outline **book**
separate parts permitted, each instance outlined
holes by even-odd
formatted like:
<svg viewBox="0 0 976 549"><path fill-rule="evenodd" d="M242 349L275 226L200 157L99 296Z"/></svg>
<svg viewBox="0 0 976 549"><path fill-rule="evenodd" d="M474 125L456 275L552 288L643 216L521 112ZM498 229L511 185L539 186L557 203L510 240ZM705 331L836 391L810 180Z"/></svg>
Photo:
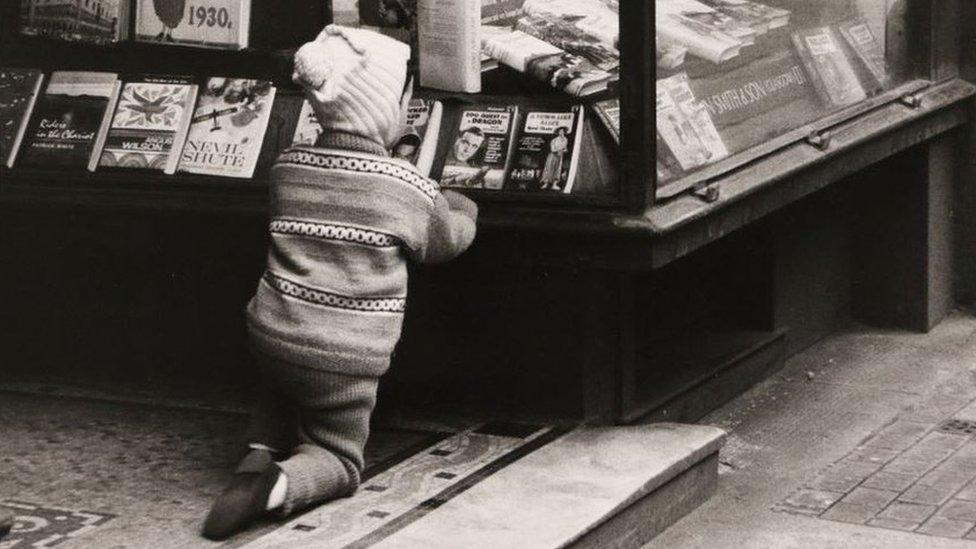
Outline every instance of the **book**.
<svg viewBox="0 0 976 549"><path fill-rule="evenodd" d="M686 74L682 73L656 81L656 127L659 134L685 171L714 162L729 155L728 151L705 106L696 99L692 91Z"/></svg>
<svg viewBox="0 0 976 549"><path fill-rule="evenodd" d="M686 18L693 20L714 30L728 35L740 41L744 45L754 45L758 31L736 18L696 0L656 0L655 7L658 14L678 14Z"/></svg>
<svg viewBox="0 0 976 549"><path fill-rule="evenodd" d="M481 24L486 25L509 26L513 25L523 12L522 8L525 0L481 0Z"/></svg>
<svg viewBox="0 0 976 549"><path fill-rule="evenodd" d="M613 75L594 66L584 58L564 51L544 41L517 30L512 30L499 27L485 26L483 30L483 47L485 53L507 66L525 74L535 80L576 97L583 97L606 90Z"/></svg>
<svg viewBox="0 0 976 549"><path fill-rule="evenodd" d="M481 188L498 190L503 188L510 161L519 110L517 106L482 105L463 108L459 114L459 121L453 132L449 134L448 147L440 180L440 184L445 187Z"/></svg>
<svg viewBox="0 0 976 549"><path fill-rule="evenodd" d="M167 174L175 173L191 122L197 93L197 86L190 78L174 77L141 76L127 80L123 87L98 163L98 167L113 168L139 168L162 171Z"/></svg>
<svg viewBox="0 0 976 549"><path fill-rule="evenodd" d="M616 143L620 145L620 105L619 98L612 98L593 103L592 107L598 118L606 128Z"/></svg>
<svg viewBox="0 0 976 549"><path fill-rule="evenodd" d="M846 106L864 100L868 95L861 85L852 65L831 28L826 26L799 31L791 35L792 41L809 77L825 106L834 108Z"/></svg>
<svg viewBox="0 0 976 549"><path fill-rule="evenodd" d="M582 57L601 70L611 73L619 69L620 61L619 51L615 48L608 47L596 37L586 33L570 22L560 19L552 19L533 16L526 16L518 19L515 25L515 29L546 42L569 53Z"/></svg>
<svg viewBox="0 0 976 549"><path fill-rule="evenodd" d="M150 0L136 0L135 27L135 38L139 41L220 49L242 49L248 47L251 9L251 0Z"/></svg>
<svg viewBox="0 0 976 549"><path fill-rule="evenodd" d="M304 99L300 110L291 143L292 146L314 146L318 140L323 131L316 114L310 102L306 99Z"/></svg>
<svg viewBox="0 0 976 549"><path fill-rule="evenodd" d="M8 168L13 166L16 156L24 137L30 117L40 92L43 81L43 72L37 69L0 68L0 159Z"/></svg>
<svg viewBox="0 0 976 549"><path fill-rule="evenodd" d="M411 44L416 43L417 23L417 13L418 9L417 0L358 0L359 20L359 26L367 27L406 43Z"/></svg>
<svg viewBox="0 0 976 549"><path fill-rule="evenodd" d="M109 123L114 104L118 96L120 83L117 74L102 72L56 71L51 74L43 95L39 97L19 152L18 166L53 167L72 169L87 169L97 159L99 144Z"/></svg>
<svg viewBox="0 0 976 549"><path fill-rule="evenodd" d="M657 39L668 45L674 44L686 48L688 52L695 56L709 61L715 64L720 64L738 56L745 44L740 40L713 27L702 23L679 13L672 13L662 12L655 17L655 27Z"/></svg>
<svg viewBox="0 0 976 549"><path fill-rule="evenodd" d="M506 189L522 191L542 191L571 193L575 180L580 153L584 111L582 105L577 105L566 111L539 111L531 110L526 112L517 136L513 162Z"/></svg>
<svg viewBox="0 0 976 549"><path fill-rule="evenodd" d="M456 92L476 93L481 91L481 76L480 3L474 0L420 0L418 7L418 35L420 63L420 78L422 86Z"/></svg>
<svg viewBox="0 0 976 549"><path fill-rule="evenodd" d="M699 0L703 3L727 15L736 19L761 34L773 29L787 26L790 20L791 12L785 9L772 7L761 3L748 0Z"/></svg>
<svg viewBox="0 0 976 549"><path fill-rule="evenodd" d="M100 44L119 42L128 38L130 0L65 1L37 0L21 0L20 33L27 35L35 35L71 41L79 41Z"/></svg>
<svg viewBox="0 0 976 549"><path fill-rule="evenodd" d="M597 37L607 48L618 48L619 42L619 14L612 7L602 0L524 0L523 9L524 14L556 20L571 21L576 28L590 36Z"/></svg>
<svg viewBox="0 0 976 549"><path fill-rule="evenodd" d="M404 117L403 124L404 130L391 149L391 156L405 160L415 165L420 173L425 176L429 175L436 151L438 142L443 111L442 102L428 99L413 98L403 113Z"/></svg>
<svg viewBox="0 0 976 549"><path fill-rule="evenodd" d="M178 170L183 172L243 178L252 178L259 157L272 109L276 90L269 81L214 77L209 79L199 97L188 135L179 160Z"/></svg>
<svg viewBox="0 0 976 549"><path fill-rule="evenodd" d="M855 61L854 65L857 70L861 83L869 93L877 93L887 88L890 84L890 78L887 68L884 51L865 20L859 18L839 23L836 27L853 54Z"/></svg>

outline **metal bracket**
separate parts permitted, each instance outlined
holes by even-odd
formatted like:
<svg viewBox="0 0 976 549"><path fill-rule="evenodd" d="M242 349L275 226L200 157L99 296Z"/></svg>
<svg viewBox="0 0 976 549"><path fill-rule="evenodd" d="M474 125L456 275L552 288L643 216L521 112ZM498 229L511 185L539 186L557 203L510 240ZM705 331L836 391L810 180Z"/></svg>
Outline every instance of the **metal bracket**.
<svg viewBox="0 0 976 549"><path fill-rule="evenodd" d="M707 181L703 181L696 184L692 189L695 196L707 203L715 203L720 197L720 189L717 184L711 184Z"/></svg>
<svg viewBox="0 0 976 549"><path fill-rule="evenodd" d="M914 110L919 108L921 105L921 97L920 93L910 93L912 94L907 94L898 98L898 102L905 106Z"/></svg>
<svg viewBox="0 0 976 549"><path fill-rule="evenodd" d="M828 149L830 145L832 137L832 133L828 130L812 131L805 139L808 144L821 151L824 151Z"/></svg>

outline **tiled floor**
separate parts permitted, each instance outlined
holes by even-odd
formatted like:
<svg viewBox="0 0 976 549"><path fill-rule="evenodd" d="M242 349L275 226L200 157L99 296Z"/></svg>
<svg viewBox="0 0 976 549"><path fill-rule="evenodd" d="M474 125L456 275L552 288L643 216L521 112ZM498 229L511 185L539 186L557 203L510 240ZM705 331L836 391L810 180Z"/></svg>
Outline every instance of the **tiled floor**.
<svg viewBox="0 0 976 549"><path fill-rule="evenodd" d="M783 371L705 418L704 422L725 428L731 433L723 453L718 492L712 499L651 542L646 549L723 548L925 548L976 548L976 440L971 432L976 415L976 315L959 311L927 335L853 326L789 360Z"/></svg>

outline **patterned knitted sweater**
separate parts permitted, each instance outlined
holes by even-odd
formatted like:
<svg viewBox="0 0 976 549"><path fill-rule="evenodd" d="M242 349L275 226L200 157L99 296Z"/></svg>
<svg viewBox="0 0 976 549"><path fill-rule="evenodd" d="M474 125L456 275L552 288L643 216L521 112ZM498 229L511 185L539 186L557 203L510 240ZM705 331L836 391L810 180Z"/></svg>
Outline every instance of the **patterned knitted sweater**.
<svg viewBox="0 0 976 549"><path fill-rule="evenodd" d="M315 147L299 147L284 151L271 171L270 199L270 246L267 269L247 309L248 326L256 350L295 364L350 375L379 376L388 369L390 357L400 335L407 294L407 259L431 264L452 259L467 249L474 239L477 207L463 195L440 190L435 182L420 175L410 163L390 158L379 144L349 134L333 133L323 137Z"/></svg>

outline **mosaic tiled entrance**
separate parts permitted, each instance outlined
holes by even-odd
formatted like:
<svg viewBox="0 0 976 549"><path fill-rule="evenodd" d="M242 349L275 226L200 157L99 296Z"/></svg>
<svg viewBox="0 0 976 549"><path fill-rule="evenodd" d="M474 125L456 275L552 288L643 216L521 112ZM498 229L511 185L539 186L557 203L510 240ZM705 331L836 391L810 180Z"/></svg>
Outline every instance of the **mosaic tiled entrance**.
<svg viewBox="0 0 976 549"><path fill-rule="evenodd" d="M898 418L865 440L843 458L831 465L774 507L775 510L818 517L823 519L919 533L942 537L976 540L976 399L950 415L941 417L930 414L907 413ZM937 393L925 407L930 410L950 400Z"/></svg>
<svg viewBox="0 0 976 549"><path fill-rule="evenodd" d="M12 530L0 540L0 549L29 548L43 548L54 547L62 543L82 536L114 517L112 515L83 511L69 510L51 507L45 507L24 502L3 500L0 506L13 512L16 518Z"/></svg>

